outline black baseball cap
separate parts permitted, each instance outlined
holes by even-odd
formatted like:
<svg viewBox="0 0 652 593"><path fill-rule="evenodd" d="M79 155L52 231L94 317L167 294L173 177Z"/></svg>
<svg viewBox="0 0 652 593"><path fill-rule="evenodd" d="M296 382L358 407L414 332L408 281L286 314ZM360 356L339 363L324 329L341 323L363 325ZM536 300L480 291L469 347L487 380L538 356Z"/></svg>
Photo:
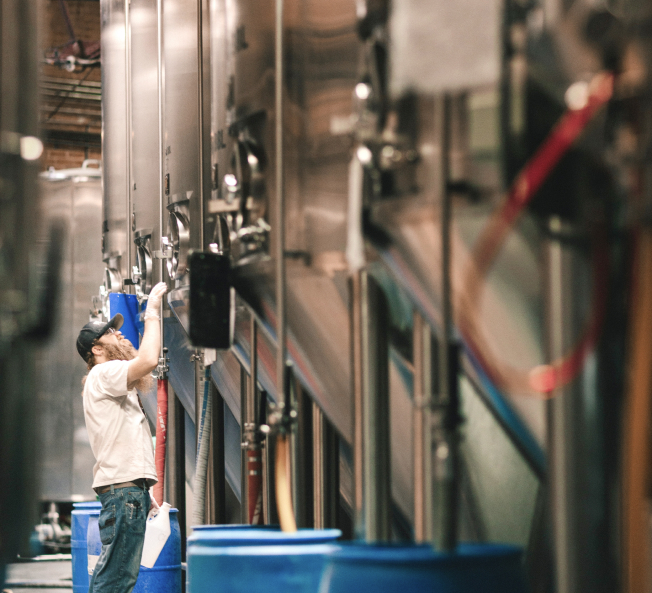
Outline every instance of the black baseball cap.
<svg viewBox="0 0 652 593"><path fill-rule="evenodd" d="M88 356L91 352L94 341L101 337L110 328L118 329L123 325L124 319L122 314L118 313L107 323L99 321L92 321L88 323L81 329L76 342L77 349L81 357L86 361Z"/></svg>

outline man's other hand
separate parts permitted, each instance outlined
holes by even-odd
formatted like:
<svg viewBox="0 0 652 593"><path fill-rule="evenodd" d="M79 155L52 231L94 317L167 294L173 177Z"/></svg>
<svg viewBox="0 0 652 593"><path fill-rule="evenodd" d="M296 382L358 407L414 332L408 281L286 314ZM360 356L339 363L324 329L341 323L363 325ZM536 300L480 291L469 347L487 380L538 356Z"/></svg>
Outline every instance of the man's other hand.
<svg viewBox="0 0 652 593"><path fill-rule="evenodd" d="M150 292L148 298L145 318L150 317L159 317L163 295L167 292L167 286L165 282L160 282L154 286Z"/></svg>

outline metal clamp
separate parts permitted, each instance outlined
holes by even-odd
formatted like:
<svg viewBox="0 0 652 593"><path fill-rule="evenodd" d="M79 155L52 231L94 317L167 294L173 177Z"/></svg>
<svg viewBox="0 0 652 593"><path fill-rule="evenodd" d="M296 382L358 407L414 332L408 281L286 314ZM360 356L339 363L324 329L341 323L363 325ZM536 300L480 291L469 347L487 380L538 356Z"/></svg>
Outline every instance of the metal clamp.
<svg viewBox="0 0 652 593"><path fill-rule="evenodd" d="M159 362L157 366L155 371L158 379L164 379L169 371L169 357L167 356L168 348L164 346L163 351L163 356L159 358Z"/></svg>
<svg viewBox="0 0 652 593"><path fill-rule="evenodd" d="M264 446L264 440L269 432L264 431L262 427L267 427L267 425L263 425L259 427L254 423L244 423L243 428L243 440L241 444L241 449L245 450L254 451L261 450Z"/></svg>
<svg viewBox="0 0 652 593"><path fill-rule="evenodd" d="M172 258L173 253L173 249L168 236L162 236L161 239L161 245L165 245L165 250L159 250L153 251L152 256L155 259L168 259Z"/></svg>

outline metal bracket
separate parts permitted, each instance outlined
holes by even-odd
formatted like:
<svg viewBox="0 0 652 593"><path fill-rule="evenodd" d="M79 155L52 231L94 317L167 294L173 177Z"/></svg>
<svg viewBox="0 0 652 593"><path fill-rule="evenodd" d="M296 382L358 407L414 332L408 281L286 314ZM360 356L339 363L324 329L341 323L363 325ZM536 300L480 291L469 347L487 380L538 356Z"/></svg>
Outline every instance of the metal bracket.
<svg viewBox="0 0 652 593"><path fill-rule="evenodd" d="M169 241L169 237L163 236L161 239L161 245L165 245L165 250L157 250L152 252L152 257L155 259L171 259L173 255L173 250L172 246Z"/></svg>
<svg viewBox="0 0 652 593"><path fill-rule="evenodd" d="M163 356L159 358L159 362L156 368L156 374L158 379L164 379L169 371L169 357L167 356L168 348L164 347L163 350Z"/></svg>

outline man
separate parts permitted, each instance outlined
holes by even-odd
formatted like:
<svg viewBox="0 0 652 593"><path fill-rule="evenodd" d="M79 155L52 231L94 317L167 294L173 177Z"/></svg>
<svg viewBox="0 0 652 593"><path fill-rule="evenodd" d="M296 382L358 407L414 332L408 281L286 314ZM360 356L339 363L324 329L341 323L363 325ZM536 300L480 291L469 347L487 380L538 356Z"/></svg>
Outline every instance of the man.
<svg viewBox="0 0 652 593"><path fill-rule="evenodd" d="M147 491L157 481L152 440L148 423L141 406L136 389L146 390L152 383L151 373L158 364L160 345L160 312L162 298L166 291L166 283L159 283L151 290L144 318L144 333L138 352L118 331L124 320L119 313L107 323L91 322L83 327L77 339L77 349L90 370L84 380L83 403L86 425L92 450L95 457L93 488L99 495L102 506L99 523L102 551L94 570L89 589L90 593L130 593L137 581L143 546L146 522L150 506L159 507Z"/></svg>

